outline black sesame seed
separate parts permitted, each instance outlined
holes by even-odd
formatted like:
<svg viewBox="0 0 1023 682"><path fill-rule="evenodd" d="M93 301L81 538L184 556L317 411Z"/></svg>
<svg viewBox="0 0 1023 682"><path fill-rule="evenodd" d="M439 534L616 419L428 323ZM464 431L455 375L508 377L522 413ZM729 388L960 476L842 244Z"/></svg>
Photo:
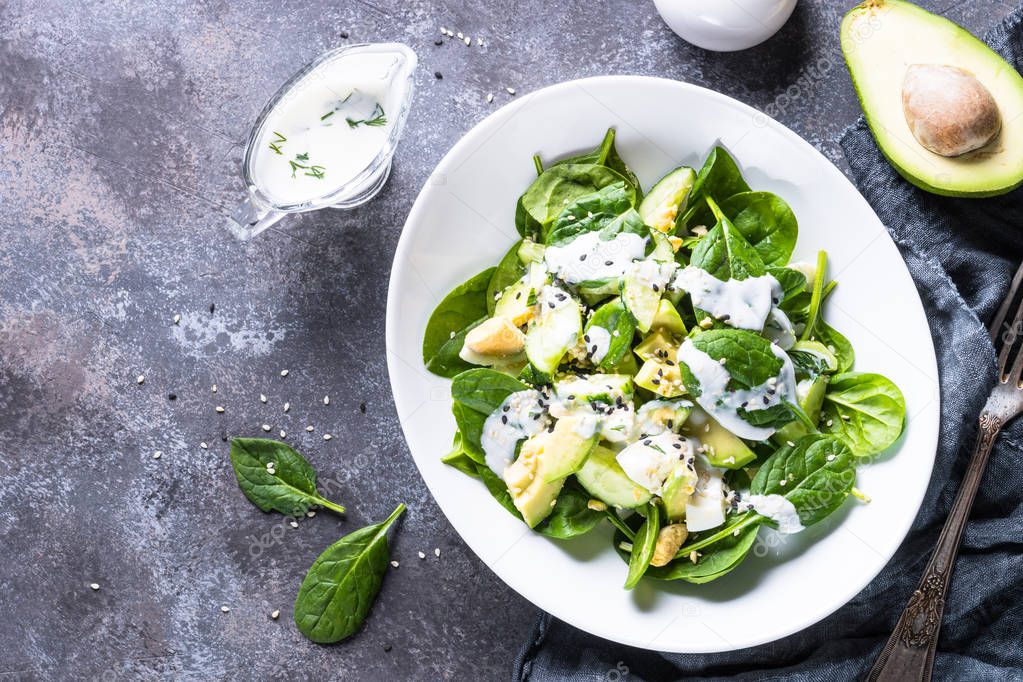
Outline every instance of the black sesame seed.
<svg viewBox="0 0 1023 682"><path fill-rule="evenodd" d="M675 362L669 359L665 361L668 366L674 366L675 364Z"/></svg>
<svg viewBox="0 0 1023 682"><path fill-rule="evenodd" d="M386 644L382 647L385 652L389 652L392 650L392 646L390 644Z"/></svg>
<svg viewBox="0 0 1023 682"><path fill-rule="evenodd" d="M522 294L522 292L520 291L516 293L515 299L518 300L521 298Z"/></svg>
<svg viewBox="0 0 1023 682"><path fill-rule="evenodd" d="M658 292L660 291L659 285L655 283L653 283L652 286L653 291Z"/></svg>
<svg viewBox="0 0 1023 682"><path fill-rule="evenodd" d="M723 314L719 319L723 322L727 322L730 318L730 314Z"/></svg>
<svg viewBox="0 0 1023 682"><path fill-rule="evenodd" d="M604 262L605 266L609 266L613 265L613 261L611 260L607 260Z"/></svg>
<svg viewBox="0 0 1023 682"><path fill-rule="evenodd" d="M553 309L556 307L554 302L549 302L548 304L551 309Z"/></svg>
<svg viewBox="0 0 1023 682"><path fill-rule="evenodd" d="M502 424L507 424L508 422L508 418L506 415L502 415L501 418Z"/></svg>
<svg viewBox="0 0 1023 682"><path fill-rule="evenodd" d="M584 341L588 342L586 343L590 342L590 338L588 334L584 335Z"/></svg>
<svg viewBox="0 0 1023 682"><path fill-rule="evenodd" d="M213 303L212 302L209 306L209 311L211 314L215 312L215 304Z"/></svg>
<svg viewBox="0 0 1023 682"><path fill-rule="evenodd" d="M673 447L677 449L681 449L682 447L681 443L673 443Z"/></svg>
<svg viewBox="0 0 1023 682"><path fill-rule="evenodd" d="M579 256L579 260L584 262L587 256L586 254L583 254Z"/></svg>
<svg viewBox="0 0 1023 682"><path fill-rule="evenodd" d="M438 38L434 40L434 45L435 45L439 46L443 44L443 40L440 38Z"/></svg>
<svg viewBox="0 0 1023 682"><path fill-rule="evenodd" d="M576 396L574 394L568 396L567 399L568 400L570 401L575 400Z"/></svg>
<svg viewBox="0 0 1023 682"><path fill-rule="evenodd" d="M649 446L651 443L651 441L650 440L647 440L643 441L643 443L645 446Z"/></svg>
<svg viewBox="0 0 1023 682"><path fill-rule="evenodd" d="M348 32L344 31L339 31L339 36L343 39L347 39L349 36Z"/></svg>
<svg viewBox="0 0 1023 682"><path fill-rule="evenodd" d="M658 379L652 379L651 381L654 385L658 385L662 382Z"/></svg>
<svg viewBox="0 0 1023 682"><path fill-rule="evenodd" d="M365 414L367 409L366 404L365 402L361 402L359 408L360 412L364 414L364 412Z"/></svg>
<svg viewBox="0 0 1023 682"><path fill-rule="evenodd" d="M766 406L767 403L768 405L770 401L768 396L764 396L763 398L763 402Z"/></svg>
<svg viewBox="0 0 1023 682"><path fill-rule="evenodd" d="M177 399L177 395L175 393L171 393L167 396L169 400L173 401Z"/></svg>
<svg viewBox="0 0 1023 682"><path fill-rule="evenodd" d="M672 419L668 419L666 423L669 429L673 429L674 425L674 423Z"/></svg>
<svg viewBox="0 0 1023 682"><path fill-rule="evenodd" d="M435 71L434 76L435 74L435 78L439 80L443 79L443 76L441 72L439 71Z"/></svg>

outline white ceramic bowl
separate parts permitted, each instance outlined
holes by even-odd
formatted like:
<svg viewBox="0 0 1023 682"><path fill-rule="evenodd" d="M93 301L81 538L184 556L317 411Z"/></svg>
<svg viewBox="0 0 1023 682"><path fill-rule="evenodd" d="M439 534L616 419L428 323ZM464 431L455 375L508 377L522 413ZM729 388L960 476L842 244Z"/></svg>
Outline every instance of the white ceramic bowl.
<svg viewBox="0 0 1023 682"><path fill-rule="evenodd" d="M512 588L544 610L584 630L629 645L672 652L708 652L738 649L774 640L811 625L843 605L873 579L898 548L917 512L930 477L938 431L938 381L933 346L920 300L897 249L873 211L842 174L810 145L781 125L721 93L669 80L627 76L594 78L555 85L522 98L489 116L460 140L438 165L414 205L399 242L390 280L386 330L388 365L396 407L408 445L425 481L450 522L474 552ZM855 343L858 369L884 373L902 387L910 419L905 434L890 454L859 470L858 487L874 498L868 506L851 499L834 516L798 535L781 537L765 529L744 564L723 579L701 586L644 579L632 593L622 589L627 569L611 547L609 528L570 541L554 541L534 533L492 499L481 483L441 463L456 427L450 412L449 381L426 372L421 359L422 332L434 307L452 287L495 263L518 237L512 222L517 198L535 176L531 156L536 151L547 159L593 147L609 126L617 126L619 151L647 188L663 173L681 163L696 167L719 138L734 154L752 188L773 191L788 200L801 224L795 257L810 261L821 247L831 254L831 276L841 282L827 304L826 319Z"/></svg>
<svg viewBox="0 0 1023 682"><path fill-rule="evenodd" d="M787 21L794 10L797 0L653 0L658 12L671 29L684 40L704 49L715 51L734 51L750 48L765 41L776 33Z"/></svg>

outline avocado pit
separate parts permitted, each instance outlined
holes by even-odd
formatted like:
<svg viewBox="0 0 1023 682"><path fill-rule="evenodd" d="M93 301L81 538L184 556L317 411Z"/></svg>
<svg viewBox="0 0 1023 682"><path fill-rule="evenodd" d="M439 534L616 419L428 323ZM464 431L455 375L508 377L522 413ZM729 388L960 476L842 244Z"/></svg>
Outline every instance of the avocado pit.
<svg viewBox="0 0 1023 682"><path fill-rule="evenodd" d="M1001 116L997 105L989 90L971 73L955 66L932 64L913 64L908 67L902 86L903 108L906 120L914 137L923 147L936 154L947 157L959 156L983 147L996 137L1001 128Z"/></svg>

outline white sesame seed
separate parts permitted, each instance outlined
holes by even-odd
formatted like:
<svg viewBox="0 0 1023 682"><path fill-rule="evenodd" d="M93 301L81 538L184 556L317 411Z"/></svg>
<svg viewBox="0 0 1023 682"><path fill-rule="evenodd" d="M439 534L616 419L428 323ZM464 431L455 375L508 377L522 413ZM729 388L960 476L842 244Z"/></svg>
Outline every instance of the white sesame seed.
<svg viewBox="0 0 1023 682"><path fill-rule="evenodd" d="M287 437L286 431L282 429L279 433L281 439L282 438L283 439Z"/></svg>
<svg viewBox="0 0 1023 682"><path fill-rule="evenodd" d="M262 426L262 430L265 432L269 432L271 430L271 426L268 424L263 424Z"/></svg>
<svg viewBox="0 0 1023 682"><path fill-rule="evenodd" d="M727 359L726 357L722 357L719 361L721 365L726 365Z"/></svg>
<svg viewBox="0 0 1023 682"><path fill-rule="evenodd" d="M478 46L482 47L484 43L483 42L482 38L477 37L477 46Z"/></svg>
<svg viewBox="0 0 1023 682"><path fill-rule="evenodd" d="M390 565L395 568L398 568L399 566L399 562L395 560L391 560L393 561L390 561Z"/></svg>
<svg viewBox="0 0 1023 682"><path fill-rule="evenodd" d="M323 404L325 405L329 405L330 403L330 399L328 395L325 395L323 399Z"/></svg>
<svg viewBox="0 0 1023 682"><path fill-rule="evenodd" d="M471 42L471 37L465 35L464 42L466 46L470 46L472 41Z"/></svg>
<svg viewBox="0 0 1023 682"><path fill-rule="evenodd" d="M314 431L314 427L312 425L308 425L304 428L307 432L311 432Z"/></svg>
<svg viewBox="0 0 1023 682"><path fill-rule="evenodd" d="M445 27L441 26L439 29L440 33L443 35L445 35L447 30Z"/></svg>
<svg viewBox="0 0 1023 682"><path fill-rule="evenodd" d="M421 551L418 552L418 557L421 559L425 559L426 557L425 553Z"/></svg>
<svg viewBox="0 0 1023 682"><path fill-rule="evenodd" d="M464 37L463 33L458 31L457 36L459 39L463 39Z"/></svg>
<svg viewBox="0 0 1023 682"><path fill-rule="evenodd" d="M289 373L289 369L285 369L280 371L280 376L283 377L287 377Z"/></svg>
<svg viewBox="0 0 1023 682"><path fill-rule="evenodd" d="M217 406L214 410L218 413L223 413L225 412L225 408L222 406Z"/></svg>
<svg viewBox="0 0 1023 682"><path fill-rule="evenodd" d="M143 384L145 380L145 376L143 374L139 374L141 375L138 375L136 380L139 385Z"/></svg>
<svg viewBox="0 0 1023 682"><path fill-rule="evenodd" d="M826 425L830 427L831 426L833 425L833 421L832 419L828 419L826 423Z"/></svg>
<svg viewBox="0 0 1023 682"><path fill-rule="evenodd" d="M161 458L163 452L158 450L153 453L152 458L157 460Z"/></svg>
<svg viewBox="0 0 1023 682"><path fill-rule="evenodd" d="M263 403L267 403L268 401L267 397L264 394L260 394L260 401Z"/></svg>
<svg viewBox="0 0 1023 682"><path fill-rule="evenodd" d="M306 512L306 517L311 518L315 517L316 513L316 511L314 510L310 510Z"/></svg>
<svg viewBox="0 0 1023 682"><path fill-rule="evenodd" d="M441 552L439 548L435 548L434 553L434 554L436 557L440 557Z"/></svg>
<svg viewBox="0 0 1023 682"><path fill-rule="evenodd" d="M201 449L208 449L208 446L206 442L201 442L199 446L200 446Z"/></svg>
<svg viewBox="0 0 1023 682"><path fill-rule="evenodd" d="M278 619L280 615L280 611L278 610L273 610L270 615L271 619L276 620Z"/></svg>
<svg viewBox="0 0 1023 682"><path fill-rule="evenodd" d="M283 406L283 410L285 413L289 411L290 409L290 404L289 402L285 402Z"/></svg>
<svg viewBox="0 0 1023 682"><path fill-rule="evenodd" d="M488 93L486 97L486 101L489 103L492 103L494 99L494 95L492 93Z"/></svg>
<svg viewBox="0 0 1023 682"><path fill-rule="evenodd" d="M297 521L293 521L295 520L291 521L289 525L293 528L298 528L298 524Z"/></svg>
<svg viewBox="0 0 1023 682"><path fill-rule="evenodd" d="M100 589L100 585L97 583L92 583L88 586L94 591L96 591Z"/></svg>
<svg viewBox="0 0 1023 682"><path fill-rule="evenodd" d="M323 434L323 440L328 441L332 439L332 435L328 433L324 433L326 434Z"/></svg>
<svg viewBox="0 0 1023 682"><path fill-rule="evenodd" d="M218 389L217 384L212 384L211 388L211 392L213 393L217 393Z"/></svg>
<svg viewBox="0 0 1023 682"><path fill-rule="evenodd" d="M220 608L221 612L226 613L228 613L230 610L229 606L223 605Z"/></svg>
<svg viewBox="0 0 1023 682"><path fill-rule="evenodd" d="M181 315L179 314L175 314L173 318L173 322L175 325L179 324L181 319Z"/></svg>
<svg viewBox="0 0 1023 682"><path fill-rule="evenodd" d="M514 95L516 94L516 90L514 88L510 87L506 87L505 89L509 95Z"/></svg>

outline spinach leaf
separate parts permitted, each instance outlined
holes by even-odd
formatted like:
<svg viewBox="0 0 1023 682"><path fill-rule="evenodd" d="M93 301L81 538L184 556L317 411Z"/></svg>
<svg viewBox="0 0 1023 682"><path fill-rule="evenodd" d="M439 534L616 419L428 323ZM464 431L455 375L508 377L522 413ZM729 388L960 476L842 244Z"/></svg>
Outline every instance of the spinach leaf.
<svg viewBox="0 0 1023 682"><path fill-rule="evenodd" d="M766 268L759 254L750 244L740 232L717 207L713 200L708 198L708 202L718 219L717 223L697 244L693 251L690 264L706 271L718 279L722 280L735 279L740 280L765 274Z"/></svg>
<svg viewBox="0 0 1023 682"><path fill-rule="evenodd" d="M586 164L590 163L605 166L617 172L625 178L636 190L637 202L640 198L640 182L633 172L621 158L618 153L615 144L616 131L613 127L608 129L600 145L590 152L567 158L556 163L553 165L572 164Z"/></svg>
<svg viewBox="0 0 1023 682"><path fill-rule="evenodd" d="M627 181L620 174L604 166L592 164L564 164L554 166L546 170L533 182L520 199L516 214L516 225L522 236L541 237L543 233L570 203L583 196L591 194L608 185ZM635 196L633 191L633 204Z"/></svg>
<svg viewBox="0 0 1023 682"><path fill-rule="evenodd" d="M794 213L785 201L773 193L748 191L726 197L720 204L721 211L742 234L758 253L766 265L783 266L788 262L794 249L798 234L798 225Z"/></svg>
<svg viewBox="0 0 1023 682"><path fill-rule="evenodd" d="M485 456L481 443L481 437L484 425L488 416L500 407L505 398L512 393L529 389L527 385L510 376L489 368L475 368L458 374L453 380L451 389L453 401L452 411L458 428L462 435L462 447L466 454L475 461L480 463L484 462Z"/></svg>
<svg viewBox="0 0 1023 682"><path fill-rule="evenodd" d="M774 277L782 287L783 293L781 305L779 307L785 308L785 303L792 300L797 296L806 291L807 282L804 274L796 270L785 267L771 266L767 268L767 273Z"/></svg>
<svg viewBox="0 0 1023 682"><path fill-rule="evenodd" d="M563 539L582 535L590 531L602 522L605 517L603 512L593 510L588 507L588 502L592 497L570 478L564 486L558 495L554 506L549 516L534 528L537 532L549 537Z"/></svg>
<svg viewBox="0 0 1023 682"><path fill-rule="evenodd" d="M584 334L584 342L589 343L586 338L593 327L599 327L606 330L612 336L607 352L598 365L599 369L606 371L616 366L630 351L636 328L635 320L625 307L620 297L616 297L602 305L594 311L586 327Z"/></svg>
<svg viewBox="0 0 1023 682"><path fill-rule="evenodd" d="M299 630L312 641L325 644L339 641L355 633L367 617L380 588L387 569L390 556L387 541L387 532L405 510L405 504L399 504L392 514L381 523L365 527L343 537L322 553L312 565L300 587L294 608L294 618Z"/></svg>
<svg viewBox="0 0 1023 682"><path fill-rule="evenodd" d="M797 419L791 405L786 403L779 403L760 410L747 410L740 407L737 411L737 415L751 425L758 427L779 428Z"/></svg>
<svg viewBox="0 0 1023 682"><path fill-rule="evenodd" d="M498 264L489 280L486 293L487 316L493 316L497 301L497 295L522 278L526 272L526 267L519 258L518 252L523 240L519 240L515 243Z"/></svg>
<svg viewBox="0 0 1023 682"><path fill-rule="evenodd" d="M809 526L821 520L839 508L854 486L855 476L852 453L847 445L839 439L829 435L811 434L800 439L792 446L783 446L765 461L751 482L750 492L754 494L781 494L793 504L804 526Z"/></svg>
<svg viewBox="0 0 1023 682"><path fill-rule="evenodd" d="M543 372L529 362L520 372L517 378L521 381L533 387L538 389L542 387L551 385L553 381L551 375Z"/></svg>
<svg viewBox="0 0 1023 682"><path fill-rule="evenodd" d="M650 502L647 507L646 517L636 534L630 556L628 575L624 586L627 590L635 587L644 574L650 567L650 562L653 557L660 528L660 519L659 508L656 502Z"/></svg>
<svg viewBox="0 0 1023 682"><path fill-rule="evenodd" d="M855 361L855 353L852 345L847 338L822 320L819 320L812 336L829 348L835 355L838 361L837 372L842 373L848 372L853 366Z"/></svg>
<svg viewBox="0 0 1023 682"><path fill-rule="evenodd" d="M320 506L342 514L345 507L324 499L319 493L316 484L316 473L304 457L284 442L255 438L235 438L231 441L230 458L239 486L247 498L260 509L265 512L275 511L290 516L304 515L312 506Z"/></svg>
<svg viewBox="0 0 1023 682"><path fill-rule="evenodd" d="M562 245L571 241L581 234L594 231L600 231L602 240L609 240L621 231L631 231L645 236L649 231L638 214L633 208L635 197L634 191L623 181L606 186L595 192L584 195L566 206L557 216L546 236L545 241L546 245Z"/></svg>
<svg viewBox="0 0 1023 682"><path fill-rule="evenodd" d="M902 393L894 383L882 375L866 373L846 373L833 376L826 392L822 409L821 430L842 439L857 457L880 453L893 444L901 435L905 417L905 402Z"/></svg>
<svg viewBox="0 0 1023 682"><path fill-rule="evenodd" d="M777 376L783 366L783 360L775 356L771 349L771 342L758 334L747 330L735 329L711 329L692 337L691 341L695 347L719 362L723 359L727 370L731 376L730 388L751 389L764 383L771 377Z"/></svg>
<svg viewBox="0 0 1023 682"><path fill-rule="evenodd" d="M488 316L487 289L496 268L488 268L451 291L441 302L433 312L426 326L423 343L423 360L428 370L449 379L459 372L474 366L459 359L456 352L461 348L465 333ZM455 341L458 336L462 337L457 343L458 349L454 351Z"/></svg>
<svg viewBox="0 0 1023 682"><path fill-rule="evenodd" d="M709 198L723 200L737 194L750 191L750 188L743 178L734 160L722 146L716 146L709 154L697 176L689 198L690 208L677 222L677 226L690 226L700 224L708 224L713 215L704 199Z"/></svg>
<svg viewBox="0 0 1023 682"><path fill-rule="evenodd" d="M756 540L760 525L753 524L740 528L738 536L731 531L719 541L701 551L697 563L693 563L687 554L662 567L651 567L647 573L649 577L660 580L682 580L697 584L709 582L723 576L735 568L745 559Z"/></svg>
<svg viewBox="0 0 1023 682"><path fill-rule="evenodd" d="M522 519L521 514L515 506L511 495L503 479L496 474L485 464L479 463L476 468L477 474L483 482L490 494L508 511L517 518Z"/></svg>
<svg viewBox="0 0 1023 682"><path fill-rule="evenodd" d="M456 430L452 448L445 456L441 458L442 462L472 477L478 477L476 469L477 461L467 453L463 445L461 432Z"/></svg>

